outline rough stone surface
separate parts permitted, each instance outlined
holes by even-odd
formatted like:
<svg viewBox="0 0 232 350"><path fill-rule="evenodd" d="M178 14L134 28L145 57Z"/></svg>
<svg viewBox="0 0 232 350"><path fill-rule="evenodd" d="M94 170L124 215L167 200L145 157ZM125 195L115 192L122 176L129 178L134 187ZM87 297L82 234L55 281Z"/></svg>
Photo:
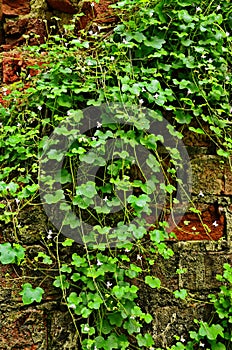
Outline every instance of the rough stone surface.
<svg viewBox="0 0 232 350"><path fill-rule="evenodd" d="M67 0L47 0L48 5L52 8L52 9L57 10L61 12L73 14L76 12L75 7L73 6L71 1Z"/></svg>
<svg viewBox="0 0 232 350"><path fill-rule="evenodd" d="M43 43L46 36L46 32L44 23L42 20L35 18L30 19L28 18L24 18L14 21L8 20L5 24L4 28L6 33L5 43L11 47L25 43L27 39L23 35L28 36L27 42L31 45L38 45Z"/></svg>
<svg viewBox="0 0 232 350"><path fill-rule="evenodd" d="M30 1L28 0L3 0L2 3L2 11L3 15L10 16L15 16L28 14L30 11Z"/></svg>
<svg viewBox="0 0 232 350"><path fill-rule="evenodd" d="M108 8L110 7L108 6L116 1L101 0L99 4L91 2L84 2L83 6L82 6L81 10L85 15L81 17L78 21L77 26L78 29L83 29L87 27L90 28L93 24L93 29L96 29L97 31L101 30L101 25L106 26L108 25L106 24L112 24L116 22L117 22L117 18L112 8Z"/></svg>
<svg viewBox="0 0 232 350"><path fill-rule="evenodd" d="M203 155L192 160L193 184L193 194L198 194L202 192L204 194L219 195L225 192L225 181L224 177L225 171L225 164L223 164L220 157L216 156L211 156Z"/></svg>
<svg viewBox="0 0 232 350"><path fill-rule="evenodd" d="M19 80L19 75L22 71L26 74L32 76L33 76L38 72L39 71L33 68L29 68L29 66L32 66L36 64L38 65L42 64L41 62L37 62L35 59L31 59L27 57L26 57L21 53L15 50L13 51L5 52L3 55L2 63L3 77L3 83L7 84L11 84Z"/></svg>

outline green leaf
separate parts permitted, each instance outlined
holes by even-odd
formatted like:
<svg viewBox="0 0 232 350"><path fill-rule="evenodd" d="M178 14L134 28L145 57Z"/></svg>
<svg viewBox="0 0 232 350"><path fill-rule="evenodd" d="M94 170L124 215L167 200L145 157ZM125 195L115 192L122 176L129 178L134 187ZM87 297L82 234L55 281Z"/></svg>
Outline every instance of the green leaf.
<svg viewBox="0 0 232 350"><path fill-rule="evenodd" d="M140 326L139 322L132 318L130 318L130 319L124 322L123 327L123 328L127 330L130 335L134 333L138 333L140 332L141 324Z"/></svg>
<svg viewBox="0 0 232 350"><path fill-rule="evenodd" d="M52 204L56 203L65 198L63 191L64 190L58 190L53 194L46 194L44 197L45 200L47 204Z"/></svg>
<svg viewBox="0 0 232 350"><path fill-rule="evenodd" d="M183 124L189 124L191 122L192 118L192 116L185 111L181 110L176 110L175 112L174 110L175 118L176 119L178 123Z"/></svg>
<svg viewBox="0 0 232 350"><path fill-rule="evenodd" d="M24 249L21 245L17 244L14 243L12 247L9 242L5 242L7 243L0 244L0 261L2 264L6 264L15 263L19 265L22 260L24 259L25 255L25 247Z"/></svg>
<svg viewBox="0 0 232 350"><path fill-rule="evenodd" d="M213 344L212 345L212 350L226 350L226 346L220 342Z"/></svg>
<svg viewBox="0 0 232 350"><path fill-rule="evenodd" d="M146 276L145 279L145 283L149 285L152 288L160 288L161 286L161 282L159 278L151 276Z"/></svg>
<svg viewBox="0 0 232 350"><path fill-rule="evenodd" d="M136 40L136 41L140 43L145 39L147 38L140 32L135 32L132 36L132 38Z"/></svg>
<svg viewBox="0 0 232 350"><path fill-rule="evenodd" d="M95 345L97 349L106 349L105 344L105 339L101 336L97 336L95 339Z"/></svg>
<svg viewBox="0 0 232 350"><path fill-rule="evenodd" d="M66 264L62 264L62 265L60 269L61 272L71 273L72 272L72 268L70 267Z"/></svg>
<svg viewBox="0 0 232 350"><path fill-rule="evenodd" d="M166 42L165 40L156 36L152 37L150 39L146 39L144 40L144 44L149 47L150 47L160 50L165 42Z"/></svg>
<svg viewBox="0 0 232 350"><path fill-rule="evenodd" d="M92 151L90 151L86 154L81 154L80 157L80 161L82 162L86 162L88 164L92 164L100 166L104 166L106 163L105 159L102 157L101 157L96 153Z"/></svg>
<svg viewBox="0 0 232 350"><path fill-rule="evenodd" d="M26 305L33 303L34 301L39 302L42 300L42 296L44 292L43 288L37 287L34 289L30 283L25 283L23 286L22 284L23 290L18 294L22 295L22 299L25 306Z"/></svg>
<svg viewBox="0 0 232 350"><path fill-rule="evenodd" d="M224 329L221 325L217 324L213 324L210 326L205 322L201 322L201 327L200 325L199 333L201 336L205 336L210 340L216 340L219 334L222 338L224 338L224 332L223 334Z"/></svg>
<svg viewBox="0 0 232 350"><path fill-rule="evenodd" d="M58 288L65 289L63 288L67 288L69 287L69 283L66 279L66 276L64 275L60 275L55 277L55 281L53 283L54 286Z"/></svg>
<svg viewBox="0 0 232 350"><path fill-rule="evenodd" d="M172 194L176 189L173 185L169 184L170 185L166 185L163 183L160 184L160 189L164 189L163 190L168 192L168 193Z"/></svg>
<svg viewBox="0 0 232 350"><path fill-rule="evenodd" d="M147 333L143 336L140 334L137 335L136 338L138 342L138 344L140 347L145 346L147 348L152 347L150 346L154 345L154 341L151 335Z"/></svg>
<svg viewBox="0 0 232 350"><path fill-rule="evenodd" d="M187 23L189 23L193 21L193 17L189 15L188 11L186 10L181 10L178 12L178 16L180 20L183 20Z"/></svg>
<svg viewBox="0 0 232 350"><path fill-rule="evenodd" d="M146 84L146 86L147 90L151 93L154 93L158 91L160 87L160 82L158 80L154 79L153 79L150 84Z"/></svg>
<svg viewBox="0 0 232 350"><path fill-rule="evenodd" d="M52 259L46 254L42 252L39 252L38 254L38 258L43 258L42 262L45 264L51 265L52 263Z"/></svg>
<svg viewBox="0 0 232 350"><path fill-rule="evenodd" d="M189 130L199 134L205 134L204 130L203 130L200 128L189 127Z"/></svg>
<svg viewBox="0 0 232 350"><path fill-rule="evenodd" d="M187 292L185 289L179 289L181 290L177 290L173 292L173 293L175 297L175 298L179 298L183 300L185 299L188 293Z"/></svg>
<svg viewBox="0 0 232 350"><path fill-rule="evenodd" d="M142 208L148 203L146 202L150 202L150 198L145 194L143 194L138 197L134 196L135 195L130 195L128 198L128 203L130 203L134 204L138 207Z"/></svg>
<svg viewBox="0 0 232 350"><path fill-rule="evenodd" d="M78 255L76 254L78 253L74 253L72 256L72 265L73 265L78 268L82 266L87 266L87 263L85 258Z"/></svg>
<svg viewBox="0 0 232 350"><path fill-rule="evenodd" d="M123 322L123 318L120 312L115 312L111 314L110 314L107 316L109 320L111 325L116 325L117 327L121 327L121 326Z"/></svg>
<svg viewBox="0 0 232 350"><path fill-rule="evenodd" d="M63 107L71 108L72 106L72 98L70 96L66 95L62 95L58 97L57 100L58 105L62 106Z"/></svg>
<svg viewBox="0 0 232 350"><path fill-rule="evenodd" d="M89 181L85 184L81 184L83 185L76 187L76 195L83 195L87 197L88 198L93 198L97 193L95 185L95 182Z"/></svg>
<svg viewBox="0 0 232 350"><path fill-rule="evenodd" d="M64 242L62 242L62 246L67 247L68 246L72 246L74 242L74 240L70 238L66 238Z"/></svg>
<svg viewBox="0 0 232 350"><path fill-rule="evenodd" d="M217 149L217 154L220 156L224 157L229 158L230 154L230 152L226 151L222 150L224 149L219 149L218 151Z"/></svg>

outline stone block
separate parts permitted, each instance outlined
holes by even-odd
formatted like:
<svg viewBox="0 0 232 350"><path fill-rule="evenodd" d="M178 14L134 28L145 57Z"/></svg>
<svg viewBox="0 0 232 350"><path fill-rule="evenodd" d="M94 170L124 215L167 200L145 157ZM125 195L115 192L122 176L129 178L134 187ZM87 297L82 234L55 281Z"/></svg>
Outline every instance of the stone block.
<svg viewBox="0 0 232 350"><path fill-rule="evenodd" d="M182 240L184 241L188 240L192 241L205 240L219 240L224 234L226 230L225 227L225 218L224 213L219 210L217 203L213 204L200 203L196 203L194 207L202 213L199 214L189 211L185 213L174 213L168 216L167 220L169 223L169 232L174 232L178 240Z"/></svg>
<svg viewBox="0 0 232 350"><path fill-rule="evenodd" d="M77 11L76 10L71 1L67 0L47 0L48 5L53 9L62 12L66 13L73 14Z"/></svg>
<svg viewBox="0 0 232 350"><path fill-rule="evenodd" d="M192 169L192 193L197 195L202 192L204 194L219 195L224 193L224 181L225 165L222 161L220 157L216 156L211 156L203 155L203 156L195 158L191 161Z"/></svg>
<svg viewBox="0 0 232 350"><path fill-rule="evenodd" d="M43 21L37 18L24 18L17 20L7 20L4 26L5 38L5 42L7 46L12 47L24 44L26 41L24 35L28 35L27 43L30 45L38 45L44 43L46 35L46 31L45 26Z"/></svg>
<svg viewBox="0 0 232 350"><path fill-rule="evenodd" d="M30 13L30 1L28 0L3 0L2 3L2 11L3 15L10 16L26 15L26 14Z"/></svg>
<svg viewBox="0 0 232 350"><path fill-rule="evenodd" d="M15 82L19 80L20 78L20 74L22 71L27 74L31 76L38 74L38 70L33 68L29 67L35 65L40 65L42 64L41 60L39 63L37 60L26 57L21 53L15 50L13 51L5 52L3 55L2 63L3 81L4 84L10 84ZM28 87L25 84L25 88Z"/></svg>
<svg viewBox="0 0 232 350"><path fill-rule="evenodd" d="M232 195L232 170L230 166L229 167L229 163L225 168L225 175L224 173L225 185L224 194L227 195Z"/></svg>
<svg viewBox="0 0 232 350"><path fill-rule="evenodd" d="M198 251L192 251L190 255L188 251L184 252L182 251L180 255L179 266L180 269L187 268L187 273L179 275L179 288L184 288L190 291L210 290L211 289L217 288L221 285L216 279L216 274L223 274L223 263L232 263L232 253L225 254L214 252L209 252L205 253Z"/></svg>

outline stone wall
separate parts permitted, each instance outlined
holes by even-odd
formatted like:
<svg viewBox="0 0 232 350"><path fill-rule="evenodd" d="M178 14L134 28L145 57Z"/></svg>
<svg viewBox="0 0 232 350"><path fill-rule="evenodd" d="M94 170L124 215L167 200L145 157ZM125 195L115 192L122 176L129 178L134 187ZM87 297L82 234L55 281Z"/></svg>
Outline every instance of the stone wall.
<svg viewBox="0 0 232 350"><path fill-rule="evenodd" d="M188 331L193 325L194 318L209 320L212 311L207 302L207 295L218 288L219 284L215 279L216 274L222 273L223 262L232 262L231 242L232 236L232 174L228 163L217 156L213 145L207 137L201 135L197 137L193 134L187 133L184 140L192 160L193 181L192 198L197 207L201 210L204 223L211 229L210 234L206 234L199 218L195 213L187 212L179 224L186 232L176 231L179 241L168 242L175 252L174 257L166 261L160 258L158 262L154 267L154 274L161 279L164 287L173 290L185 287L193 298L189 301L181 301L173 297L172 293L155 291L146 287L140 292L140 302L142 307L153 314L155 321L152 325L152 332L156 341L156 346L165 346L171 343L174 334L179 334L187 338ZM51 281L47 276L43 284L46 294L41 304L25 307L19 295L22 282L21 276L25 276L23 281L34 281L42 276L30 265L21 268L0 265L0 350L20 349L25 350L67 350L80 349L77 344L74 328L69 314L62 302L62 295L51 285ZM49 33L53 17L60 17L63 23L68 23L74 14L80 12L80 6L85 15L78 24L78 31L90 25L113 25L117 20L107 6L111 1L101 1L93 7L89 1L84 3L74 0L0 0L0 40L1 50L3 54L1 83L5 85L18 80L17 69L24 64L22 53L17 52L17 46L24 44L28 39L29 44L42 43ZM32 257L39 251L44 249L41 239L42 234L47 231L49 224L42 207L38 206L29 207L20 213L18 219L21 225L20 238L28 253ZM0 238L2 242L13 235L12 224L0 226ZM177 268L187 268L188 272L178 276L175 272Z"/></svg>

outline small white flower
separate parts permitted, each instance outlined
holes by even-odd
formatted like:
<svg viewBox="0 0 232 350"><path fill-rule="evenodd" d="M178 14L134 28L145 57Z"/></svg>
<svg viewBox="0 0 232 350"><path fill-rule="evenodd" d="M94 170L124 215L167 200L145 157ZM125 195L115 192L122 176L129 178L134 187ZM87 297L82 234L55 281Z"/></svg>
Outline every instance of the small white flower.
<svg viewBox="0 0 232 350"><path fill-rule="evenodd" d="M99 32L103 29L104 29L104 27L97 25L97 28Z"/></svg>
<svg viewBox="0 0 232 350"><path fill-rule="evenodd" d="M213 59L211 58L209 58L208 62L211 63L213 62Z"/></svg>
<svg viewBox="0 0 232 350"><path fill-rule="evenodd" d="M5 92L8 90L6 87L2 87L2 91Z"/></svg>
<svg viewBox="0 0 232 350"><path fill-rule="evenodd" d="M206 55L204 54L201 55L202 58L206 58Z"/></svg>
<svg viewBox="0 0 232 350"><path fill-rule="evenodd" d="M17 123L17 127L21 127L21 124L19 123Z"/></svg>
<svg viewBox="0 0 232 350"><path fill-rule="evenodd" d="M183 336L183 334L180 338L181 343L182 342L185 342L186 340Z"/></svg>
<svg viewBox="0 0 232 350"><path fill-rule="evenodd" d="M214 221L212 225L216 227L218 226L218 225L217 221Z"/></svg>
<svg viewBox="0 0 232 350"><path fill-rule="evenodd" d="M151 18L153 16L153 12L150 12L149 15Z"/></svg>
<svg viewBox="0 0 232 350"><path fill-rule="evenodd" d="M53 230L49 230L48 233L47 237L48 241L50 239L52 239L53 232L51 231Z"/></svg>
<svg viewBox="0 0 232 350"><path fill-rule="evenodd" d="M95 3L93 1L91 4L91 7L94 7L95 5Z"/></svg>
<svg viewBox="0 0 232 350"><path fill-rule="evenodd" d="M91 35L93 35L93 31L91 29L88 33Z"/></svg>
<svg viewBox="0 0 232 350"><path fill-rule="evenodd" d="M135 316L131 315L130 318L131 319L135 319Z"/></svg>
<svg viewBox="0 0 232 350"><path fill-rule="evenodd" d="M191 90L188 89L187 91L187 95L191 94Z"/></svg>
<svg viewBox="0 0 232 350"><path fill-rule="evenodd" d="M42 106L39 105L38 108L39 112L40 111L42 110Z"/></svg>
<svg viewBox="0 0 232 350"><path fill-rule="evenodd" d="M17 197L15 200L15 201L17 205L21 202L20 201Z"/></svg>
<svg viewBox="0 0 232 350"><path fill-rule="evenodd" d="M76 305L74 304L70 304L69 307L69 308L73 309L76 309Z"/></svg>
<svg viewBox="0 0 232 350"><path fill-rule="evenodd" d="M228 32L226 32L226 36L229 37L230 35L230 33Z"/></svg>
<svg viewBox="0 0 232 350"><path fill-rule="evenodd" d="M131 251L127 248L125 248L125 252L129 252Z"/></svg>
<svg viewBox="0 0 232 350"><path fill-rule="evenodd" d="M0 123L0 127L3 127L3 125L1 121Z"/></svg>
<svg viewBox="0 0 232 350"><path fill-rule="evenodd" d="M87 62L88 67L89 66L93 64L92 63L89 59Z"/></svg>
<svg viewBox="0 0 232 350"><path fill-rule="evenodd" d="M219 4L217 7L217 10L220 10L221 8L221 6Z"/></svg>
<svg viewBox="0 0 232 350"><path fill-rule="evenodd" d="M142 260L142 256L138 254L137 256L137 260Z"/></svg>
<svg viewBox="0 0 232 350"><path fill-rule="evenodd" d="M112 286L112 282L111 284L108 280L106 284L106 285L108 289Z"/></svg>
<svg viewBox="0 0 232 350"><path fill-rule="evenodd" d="M84 327L84 331L88 332L90 329L86 324Z"/></svg>
<svg viewBox="0 0 232 350"><path fill-rule="evenodd" d="M232 115L232 109L231 107L230 112Z"/></svg>
<svg viewBox="0 0 232 350"><path fill-rule="evenodd" d="M90 138L94 141L98 139L95 137Z"/></svg>
<svg viewBox="0 0 232 350"><path fill-rule="evenodd" d="M97 122L97 128L100 128L102 125L100 122Z"/></svg>
<svg viewBox="0 0 232 350"><path fill-rule="evenodd" d="M19 228L21 228L21 225L19 224L16 226Z"/></svg>
<svg viewBox="0 0 232 350"><path fill-rule="evenodd" d="M202 8L198 7L196 8L196 12L201 11L201 9Z"/></svg>
<svg viewBox="0 0 232 350"><path fill-rule="evenodd" d="M140 98L139 103L141 106L144 102L144 100L142 99L141 100Z"/></svg>
<svg viewBox="0 0 232 350"><path fill-rule="evenodd" d="M114 55L113 57L112 55L110 58L111 61L114 61L115 59Z"/></svg>
<svg viewBox="0 0 232 350"><path fill-rule="evenodd" d="M160 96L159 95L157 92L154 96L155 100L156 99Z"/></svg>
<svg viewBox="0 0 232 350"><path fill-rule="evenodd" d="M97 266L100 266L104 264L102 263L101 263L97 258Z"/></svg>
<svg viewBox="0 0 232 350"><path fill-rule="evenodd" d="M142 92L145 92L146 90L143 86L142 88Z"/></svg>
<svg viewBox="0 0 232 350"><path fill-rule="evenodd" d="M105 201L108 201L108 199L106 195L103 200L103 201L107 202Z"/></svg>
<svg viewBox="0 0 232 350"><path fill-rule="evenodd" d="M69 111L67 111L67 115L70 116L71 114L71 112Z"/></svg>
<svg viewBox="0 0 232 350"><path fill-rule="evenodd" d="M123 42L124 44L128 44L128 42L124 37Z"/></svg>
<svg viewBox="0 0 232 350"><path fill-rule="evenodd" d="M204 194L201 190L198 195L199 196L204 197Z"/></svg>
<svg viewBox="0 0 232 350"><path fill-rule="evenodd" d="M204 347L206 345L200 341L199 345L200 347Z"/></svg>

